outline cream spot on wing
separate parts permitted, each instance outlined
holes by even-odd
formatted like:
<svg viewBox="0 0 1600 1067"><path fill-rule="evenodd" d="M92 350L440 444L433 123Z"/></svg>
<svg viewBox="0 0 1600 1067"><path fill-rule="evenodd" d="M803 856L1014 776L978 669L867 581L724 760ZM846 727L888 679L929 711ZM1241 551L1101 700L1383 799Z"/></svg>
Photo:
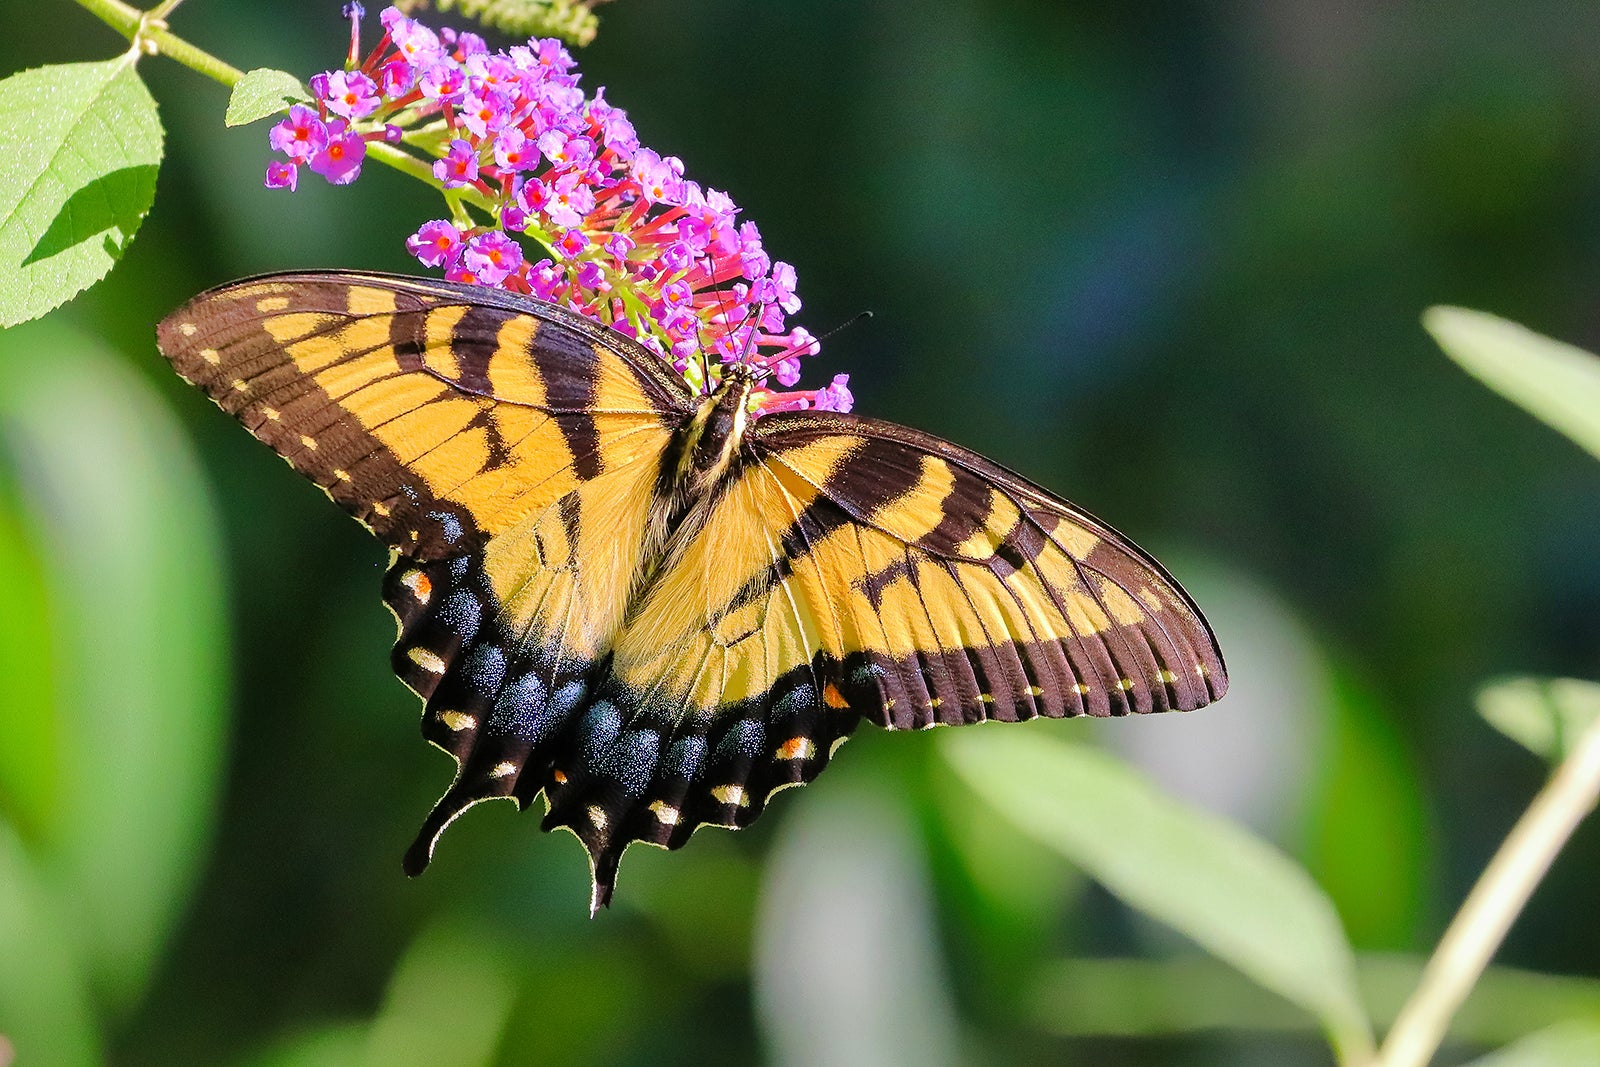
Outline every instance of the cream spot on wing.
<svg viewBox="0 0 1600 1067"><path fill-rule="evenodd" d="M1044 689L1036 685L1027 687L1027 694L1034 697L1042 696L1044 693Z"/></svg>
<svg viewBox="0 0 1600 1067"><path fill-rule="evenodd" d="M188 322L180 324L179 329L182 334L187 337L193 337L197 332L197 327L194 323Z"/></svg>
<svg viewBox="0 0 1600 1067"><path fill-rule="evenodd" d="M460 732L473 728L477 722L476 717L463 712L450 710L438 713L438 718L446 727L455 732Z"/></svg>
<svg viewBox="0 0 1600 1067"><path fill-rule="evenodd" d="M289 306L289 298L281 297L268 297L257 300L255 307L258 313L269 313L284 310Z"/></svg>
<svg viewBox="0 0 1600 1067"><path fill-rule="evenodd" d="M746 793L742 786L735 784L729 784L716 787L711 790L711 796L720 803L736 805L742 807L748 804Z"/></svg>
<svg viewBox="0 0 1600 1067"><path fill-rule="evenodd" d="M215 365L220 363L220 354L214 348L204 348L199 351L201 358L210 364Z"/></svg>
<svg viewBox="0 0 1600 1067"><path fill-rule="evenodd" d="M1176 681L1176 675L1170 670L1163 668L1158 671L1158 677L1159 681L1165 684L1170 684Z"/></svg>
<svg viewBox="0 0 1600 1067"><path fill-rule="evenodd" d="M996 702L996 699L993 694L987 693L980 693L978 699L980 703L991 704Z"/></svg>
<svg viewBox="0 0 1600 1067"><path fill-rule="evenodd" d="M608 822L608 818L604 809L598 805L590 805L587 809L587 814L591 823L598 829L602 830L606 829Z"/></svg>
<svg viewBox="0 0 1600 1067"><path fill-rule="evenodd" d="M234 379L230 384L232 389L239 392L244 392L247 388L247 383L242 379Z"/></svg>
<svg viewBox="0 0 1600 1067"><path fill-rule="evenodd" d="M509 761L503 761L494 765L489 772L489 777L496 779L508 777L516 773L517 769L517 765L513 762Z"/></svg>
<svg viewBox="0 0 1600 1067"><path fill-rule="evenodd" d="M1079 683L1074 686L1074 690L1081 695L1086 695L1091 692L1091 687L1084 683Z"/></svg>
<svg viewBox="0 0 1600 1067"><path fill-rule="evenodd" d="M311 451L316 451L319 447L317 442L313 438L308 435L302 434L300 438L301 444L307 449Z"/></svg>
<svg viewBox="0 0 1600 1067"><path fill-rule="evenodd" d="M1125 692L1130 691L1135 687L1135 683L1130 678L1122 678L1117 681L1116 686L1118 689Z"/></svg>
<svg viewBox="0 0 1600 1067"><path fill-rule="evenodd" d="M281 419L281 412L277 409L268 406L264 406L261 410L262 415L270 421L276 422Z"/></svg>
<svg viewBox="0 0 1600 1067"><path fill-rule="evenodd" d="M391 510L387 505L382 502L377 502L372 505L372 512L379 517L386 518L390 516Z"/></svg>
<svg viewBox="0 0 1600 1067"><path fill-rule="evenodd" d="M1204 676L1208 675L1209 671L1205 663L1201 662L1196 662L1196 670L1199 675Z"/></svg>
<svg viewBox="0 0 1600 1067"><path fill-rule="evenodd" d="M412 662L422 669L431 673L440 674L444 672L446 665L443 659L433 651L422 647L414 647L408 651L407 656Z"/></svg>
<svg viewBox="0 0 1600 1067"><path fill-rule="evenodd" d="M348 472L342 469L336 469L332 472L336 482L351 482L352 480Z"/></svg>
<svg viewBox="0 0 1600 1067"><path fill-rule="evenodd" d="M667 826L674 826L679 822L680 814L679 809L660 800L656 800L649 805L649 809L660 823Z"/></svg>

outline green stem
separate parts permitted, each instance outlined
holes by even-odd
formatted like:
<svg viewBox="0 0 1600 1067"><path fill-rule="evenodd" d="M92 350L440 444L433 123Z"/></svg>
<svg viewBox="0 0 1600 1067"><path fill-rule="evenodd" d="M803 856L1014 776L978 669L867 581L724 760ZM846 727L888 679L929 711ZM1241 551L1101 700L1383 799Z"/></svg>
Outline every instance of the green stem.
<svg viewBox="0 0 1600 1067"><path fill-rule="evenodd" d="M1412 998L1402 1007L1377 1059L1381 1067L1422 1067L1431 1060L1455 1015L1563 845L1600 798L1600 723L1599 719L1587 729L1504 841L1444 934Z"/></svg>
<svg viewBox="0 0 1600 1067"><path fill-rule="evenodd" d="M129 40L146 42L158 52L191 69L231 88L243 77L243 72L170 32L160 18L171 11L183 0L165 0L149 12L144 12L119 0L74 0L80 5ZM435 178L427 162L385 143L373 142L368 145L367 153L369 157L442 190L442 183ZM491 213L494 205L475 190L459 190L460 199Z"/></svg>
<svg viewBox="0 0 1600 1067"><path fill-rule="evenodd" d="M433 173L430 163L381 141L372 141L367 144L367 157L383 163L444 193L443 184ZM492 214L494 206L491 200L475 189L462 188L448 191L447 196L457 196L463 201Z"/></svg>
<svg viewBox="0 0 1600 1067"><path fill-rule="evenodd" d="M81 6L131 41L143 41L154 47L156 51L193 70L231 88L243 76L243 72L171 33L157 15L166 13L176 6L175 2L164 3L151 12L144 12L118 0L74 0Z"/></svg>

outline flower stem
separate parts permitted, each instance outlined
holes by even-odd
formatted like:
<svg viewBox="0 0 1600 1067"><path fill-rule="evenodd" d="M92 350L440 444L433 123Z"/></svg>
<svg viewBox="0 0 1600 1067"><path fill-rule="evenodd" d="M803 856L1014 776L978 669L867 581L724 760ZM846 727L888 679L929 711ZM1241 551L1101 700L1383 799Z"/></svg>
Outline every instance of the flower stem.
<svg viewBox="0 0 1600 1067"><path fill-rule="evenodd" d="M1425 1067L1439 1046L1450 1023L1565 842L1600 798L1600 719L1590 725L1515 826L1480 877L1430 959L1416 991L1400 1011L1377 1060L1380 1067Z"/></svg>
<svg viewBox="0 0 1600 1067"><path fill-rule="evenodd" d="M119 0L74 0L131 41L137 39L149 42L160 53L230 88L243 77L243 72L173 34L167 28L160 18L175 8L183 0L165 0L150 12L144 12ZM443 187L426 162L390 146L375 142L368 146L368 156L437 188ZM487 199L471 190L462 190L462 199L488 211L493 207Z"/></svg>
<svg viewBox="0 0 1600 1067"><path fill-rule="evenodd" d="M77 3L130 40L140 39L154 46L156 51L193 70L231 88L243 76L243 72L171 33L159 17L177 5L172 2L164 3L151 12L144 12L118 0L76 0Z"/></svg>
<svg viewBox="0 0 1600 1067"><path fill-rule="evenodd" d="M428 162L388 144L378 141L374 141L367 144L367 156L442 191L444 185L433 173L431 166ZM477 190L469 188L460 188L447 191L446 195L459 197L460 201L471 204L488 212L493 212L493 202Z"/></svg>

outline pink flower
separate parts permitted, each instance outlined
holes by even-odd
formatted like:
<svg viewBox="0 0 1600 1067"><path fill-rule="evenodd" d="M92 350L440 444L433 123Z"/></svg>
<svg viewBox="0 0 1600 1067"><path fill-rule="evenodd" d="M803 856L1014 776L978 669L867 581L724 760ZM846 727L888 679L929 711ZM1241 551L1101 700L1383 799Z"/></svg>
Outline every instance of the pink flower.
<svg viewBox="0 0 1600 1067"><path fill-rule="evenodd" d="M305 162L326 144L327 129L314 110L303 105L294 105L289 110L288 117L274 126L268 134L269 145L275 150L282 152L295 162Z"/></svg>
<svg viewBox="0 0 1600 1067"><path fill-rule="evenodd" d="M506 107L499 94L485 89L480 92L468 91L461 101L459 113L461 124L477 138L484 138L499 130L505 121Z"/></svg>
<svg viewBox="0 0 1600 1067"><path fill-rule="evenodd" d="M396 58L380 67L378 82L380 95L392 99L397 99L409 93L416 81L416 67L403 59Z"/></svg>
<svg viewBox="0 0 1600 1067"><path fill-rule="evenodd" d="M746 221L739 227L739 255L743 275L748 280L754 281L766 274L772 263L765 252L759 231L754 222Z"/></svg>
<svg viewBox="0 0 1600 1067"><path fill-rule="evenodd" d="M562 167L584 168L595 158L595 143L586 137L568 134L554 129L539 136L538 143L539 151L554 165Z"/></svg>
<svg viewBox="0 0 1600 1067"><path fill-rule="evenodd" d="M663 158L651 149L642 148L634 156L631 171L633 178L639 183L641 194L647 201L655 203L678 203L683 193L683 163L675 157Z"/></svg>
<svg viewBox="0 0 1600 1067"><path fill-rule="evenodd" d="M308 164L312 170L327 179L331 184L340 185L348 184L357 178L366 152L366 142L358 135L351 131L348 123L341 119L336 119L327 124L327 140L320 150L311 157Z"/></svg>
<svg viewBox="0 0 1600 1067"><path fill-rule="evenodd" d="M797 281L796 271L790 264L780 261L772 264L771 279L774 292L774 299L785 312L792 314L801 308L801 302L795 292Z"/></svg>
<svg viewBox="0 0 1600 1067"><path fill-rule="evenodd" d="M313 76L310 83L313 95L323 102L329 111L353 121L364 118L376 111L379 105L376 83L363 72L337 70Z"/></svg>
<svg viewBox="0 0 1600 1067"><path fill-rule="evenodd" d="M564 305L611 327L668 361L696 392L712 393L735 363L756 380L752 410L848 409L852 402L844 374L822 389L798 389L803 361L819 349L815 337L785 320L801 308L793 266L770 258L758 229L726 193L686 180L683 160L640 146L634 125L598 88L590 97L580 86L572 55L553 39L493 52L477 35L433 30L389 7L380 16L387 37L363 62L359 48L359 16L352 13L352 46L346 66L312 80L320 108L295 107L269 134L269 144L288 159L268 166L267 186L293 189L302 162L337 185L355 180L370 140L425 159L445 189L472 189L473 210L484 209L488 224L462 228L441 218L426 222L405 240L410 255L451 280L526 293ZM531 263L515 235L523 233L551 253ZM449 143L434 149L440 129Z"/></svg>
<svg viewBox="0 0 1600 1067"><path fill-rule="evenodd" d="M445 57L438 57L427 62L421 69L417 84L422 95L432 100L453 102L459 99L465 91L466 82L464 73L458 64Z"/></svg>
<svg viewBox="0 0 1600 1067"><path fill-rule="evenodd" d="M620 263L628 258L629 253L636 247L636 242L625 233L612 233L606 237L603 247L610 254Z"/></svg>
<svg viewBox="0 0 1600 1067"><path fill-rule="evenodd" d="M853 409L854 398L848 387L849 374L836 374L829 385L817 391L813 404L817 410L844 412L849 412Z"/></svg>
<svg viewBox="0 0 1600 1067"><path fill-rule="evenodd" d="M493 231L476 235L469 239L462 248L461 257L463 265L475 275L478 285L497 285L521 266L523 258L520 246L512 239L501 233Z"/></svg>
<svg viewBox="0 0 1600 1067"><path fill-rule="evenodd" d="M562 233L556 244L556 251L568 259L572 259L582 254L589 245L588 239L581 230L574 228L569 228Z"/></svg>
<svg viewBox="0 0 1600 1067"><path fill-rule="evenodd" d="M514 127L502 131L494 140L493 154L498 165L506 171L531 170L539 165L539 156L534 147L520 129Z"/></svg>
<svg viewBox="0 0 1600 1067"><path fill-rule="evenodd" d="M477 153L473 146L469 141L458 138L452 141L447 155L433 164L434 176L441 181L445 188L455 188L472 185L478 180L479 171Z"/></svg>
<svg viewBox="0 0 1600 1067"><path fill-rule="evenodd" d="M431 30L412 19L403 17L395 8L391 7L381 13L380 20L389 34L391 41L404 59L415 65L420 65L442 56L443 50L437 35Z"/></svg>
<svg viewBox="0 0 1600 1067"><path fill-rule="evenodd" d="M594 209L596 201L593 189L582 180L582 176L574 172L569 172L560 176L549 190L549 199L544 209L549 215L552 222L559 226L579 226L586 215Z"/></svg>
<svg viewBox="0 0 1600 1067"><path fill-rule="evenodd" d="M435 268L453 261L459 253L461 242L460 232L449 221L435 220L426 223L406 241L407 250L425 266Z"/></svg>
<svg viewBox="0 0 1600 1067"><path fill-rule="evenodd" d="M796 385L800 378L800 363L798 359L792 356L778 359L773 365L775 376L780 384L787 388Z"/></svg>
<svg viewBox="0 0 1600 1067"><path fill-rule="evenodd" d="M296 190L298 169L295 163L290 162L270 161L267 166L264 184L267 188L286 188L292 191Z"/></svg>

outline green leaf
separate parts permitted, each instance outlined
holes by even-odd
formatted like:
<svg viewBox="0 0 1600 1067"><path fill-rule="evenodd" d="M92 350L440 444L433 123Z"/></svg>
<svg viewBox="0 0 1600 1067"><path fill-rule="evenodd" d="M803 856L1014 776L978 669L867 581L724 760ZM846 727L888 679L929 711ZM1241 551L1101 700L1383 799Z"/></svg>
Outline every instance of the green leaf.
<svg viewBox="0 0 1600 1067"><path fill-rule="evenodd" d="M1159 960L1131 959L1073 959L1047 962L1011 985L1027 992L1015 1001L1028 1022L1047 1033L1070 1037L1161 1037L1221 1030L1308 1034L1317 1028L1315 1017L1269 993L1213 958L1197 956ZM1491 1047L1520 1039L1533 1031L1578 1017L1600 1017L1600 980L1539 973L1493 966L1486 971L1449 1027L1451 1043ZM1414 955L1366 954L1357 957L1357 980L1370 1018L1382 1028L1391 1024L1420 981L1426 961Z"/></svg>
<svg viewBox="0 0 1600 1067"><path fill-rule="evenodd" d="M0 464L0 573L7 577L0 585L0 678L6 678L5 698L0 701L0 759L0 821L8 821L22 838L36 845L58 828L59 805L57 770L62 740L59 717L41 712L59 706L52 671L40 667L54 662L52 615L44 564L36 536L25 519L18 494Z"/></svg>
<svg viewBox="0 0 1600 1067"><path fill-rule="evenodd" d="M368 1026L364 1023L347 1022L328 1025L296 1033L275 1042L268 1048L244 1061L249 1067L346 1067L360 1063L368 1042Z"/></svg>
<svg viewBox="0 0 1600 1067"><path fill-rule="evenodd" d="M1497 730L1552 763L1558 763L1566 756L1570 745L1600 716L1600 684L1573 679L1519 678L1495 682L1482 689L1477 698L1479 713Z"/></svg>
<svg viewBox="0 0 1600 1067"><path fill-rule="evenodd" d="M58 739L50 772L57 811L50 832L29 848L47 878L100 998L114 1012L139 994L203 864L215 810L227 722L229 656L218 525L197 459L172 416L146 383L94 340L51 321L0 332L0 461L12 470L23 510L31 519L45 580L52 661L29 668L53 678L55 702L22 713L47 718Z"/></svg>
<svg viewBox="0 0 1600 1067"><path fill-rule="evenodd" d="M271 68L257 68L246 73L234 86L225 115L225 124L230 127L244 125L281 113L293 104L307 102L311 99L303 83L291 73Z"/></svg>
<svg viewBox="0 0 1600 1067"><path fill-rule="evenodd" d="M89 987L53 892L16 837L0 821L0 1036L12 1045L20 1063L45 1067L88 1067L101 1063L99 1034Z"/></svg>
<svg viewBox="0 0 1600 1067"><path fill-rule="evenodd" d="M1427 831L1425 803L1413 761L1393 724L1402 719L1384 704L1379 688L1361 684L1343 667L1335 665L1327 672L1329 718L1327 734L1318 741L1322 768L1314 790L1299 853L1309 872L1334 902L1350 941L1360 949L1400 949L1410 946L1425 900L1431 836Z"/></svg>
<svg viewBox="0 0 1600 1067"><path fill-rule="evenodd" d="M45 66L0 80L0 326L11 326L45 314L104 276L122 255L152 204L164 137L153 99L136 73L132 54L103 62Z"/></svg>
<svg viewBox="0 0 1600 1067"><path fill-rule="evenodd" d="M1487 313L1452 307L1431 307L1425 314L1422 323L1449 356L1483 383L1559 431L1592 454L1600 458L1600 358L1582 349L1554 340Z"/></svg>
<svg viewBox="0 0 1600 1067"><path fill-rule="evenodd" d="M410 947L392 977L383 1006L370 1027L365 1062L373 1067L414 1067L446 1063L467 1067L485 1067L492 1062L516 996L515 972L506 950L490 935L441 923L424 931Z"/></svg>
<svg viewBox="0 0 1600 1067"><path fill-rule="evenodd" d="M1600 1061L1600 1022L1589 1020L1562 1024L1540 1032L1489 1055L1470 1062L1466 1067L1591 1067Z"/></svg>
<svg viewBox="0 0 1600 1067"><path fill-rule="evenodd" d="M945 756L968 785L1000 814L1079 865L1128 904L1168 924L1249 977L1317 1016L1343 1061L1364 1062L1372 1050L1371 1030L1356 990L1353 957L1330 901L1301 868L1270 846L1231 823L1175 802L1119 761L1086 746L1064 744L1014 730L955 731L943 738Z"/></svg>

